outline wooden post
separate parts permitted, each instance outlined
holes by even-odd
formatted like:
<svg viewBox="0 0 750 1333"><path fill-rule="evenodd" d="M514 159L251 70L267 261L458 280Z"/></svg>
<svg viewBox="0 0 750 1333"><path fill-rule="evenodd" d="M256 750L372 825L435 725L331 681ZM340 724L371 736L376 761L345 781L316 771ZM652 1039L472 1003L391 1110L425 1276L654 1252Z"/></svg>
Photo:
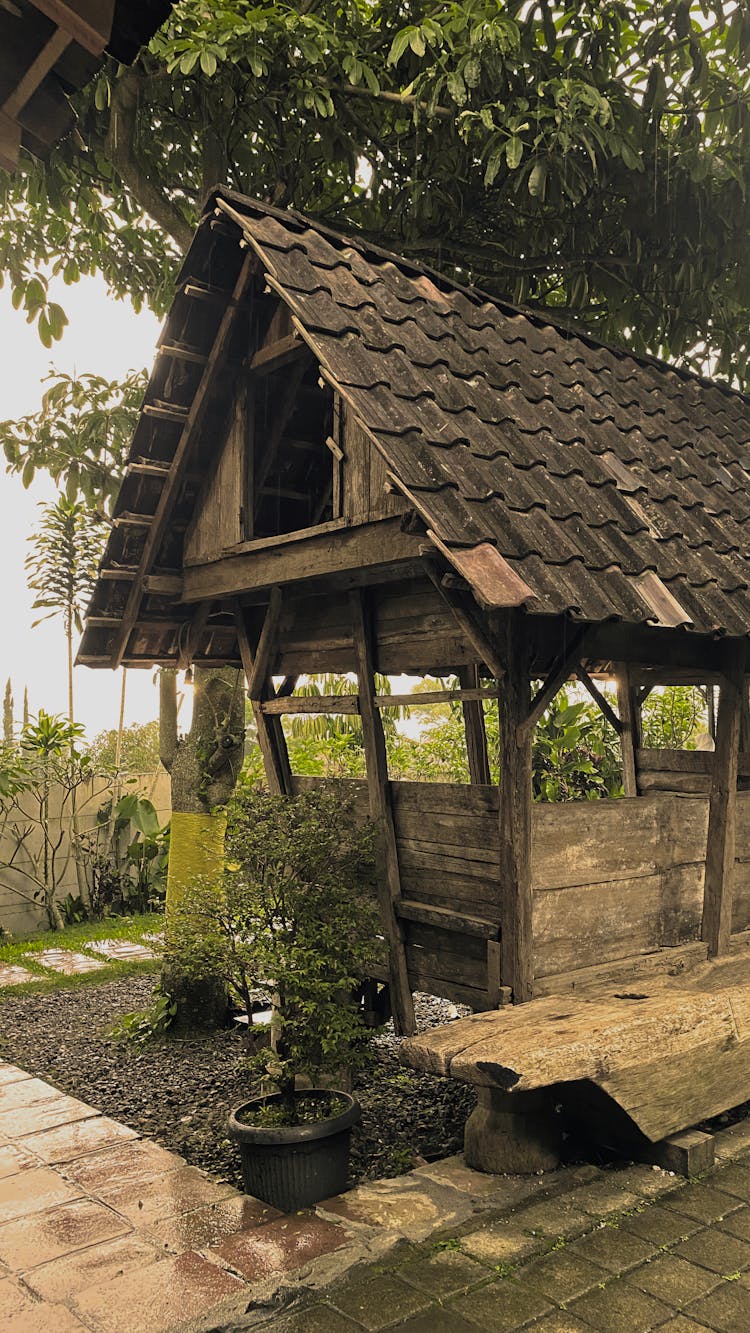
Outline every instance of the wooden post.
<svg viewBox="0 0 750 1333"><path fill-rule="evenodd" d="M618 664L616 672L619 717L621 724L620 736L623 774L623 787L625 796L638 796L636 752L640 744L640 725L639 710L629 668L623 664Z"/></svg>
<svg viewBox="0 0 750 1333"><path fill-rule="evenodd" d="M462 701L468 764L471 784L489 784L491 780L482 699ZM459 668L458 675L462 690L479 688L480 683L478 665L471 666Z"/></svg>
<svg viewBox="0 0 750 1333"><path fill-rule="evenodd" d="M372 633L365 592L356 589L350 595L353 630L353 639L371 816L377 823L381 831L383 864L378 883L382 919L389 950L389 973L394 1025L399 1035L412 1035L415 1030L414 1010L405 954L403 928L397 913L397 906L401 896L401 882L388 776L385 740L380 714L375 704L374 656Z"/></svg>
<svg viewBox="0 0 750 1333"><path fill-rule="evenodd" d="M270 679L267 668L273 648L279 612L279 607L273 595L262 630L257 653L253 654L249 640L243 611L239 604L235 604L234 610L240 654L251 700L256 727L258 743L263 760L267 784L271 793L291 796L293 792L293 781L281 716L264 714L259 704L271 694ZM258 669L261 665L261 655L265 658L262 677ZM251 692L251 681L254 696Z"/></svg>
<svg viewBox="0 0 750 1333"><path fill-rule="evenodd" d="M726 672L721 679L716 728L716 740L710 792L702 926L702 938L707 944L710 958L726 953L730 943L735 862L735 832L737 781L744 678L744 644L737 642L728 646Z"/></svg>
<svg viewBox="0 0 750 1333"><path fill-rule="evenodd" d="M533 993L533 943L531 861L531 752L533 729L526 726L531 703L524 621L519 611L513 609L505 615L503 623L505 676L499 687L500 776L499 795L500 894L502 982L512 990L514 1004L530 1000Z"/></svg>

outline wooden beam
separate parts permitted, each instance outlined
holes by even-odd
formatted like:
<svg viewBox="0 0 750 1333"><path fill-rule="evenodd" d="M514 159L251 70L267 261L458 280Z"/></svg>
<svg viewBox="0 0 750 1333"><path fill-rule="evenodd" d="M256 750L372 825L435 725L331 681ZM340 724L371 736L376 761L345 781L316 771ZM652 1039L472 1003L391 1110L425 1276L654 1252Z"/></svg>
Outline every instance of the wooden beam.
<svg viewBox="0 0 750 1333"><path fill-rule="evenodd" d="M292 582L300 582L332 575L351 576L352 582L359 581L363 570L412 560L417 556L419 541L412 535L402 533L398 515L391 518L356 526L348 526L341 520L321 525L320 531L288 536L278 540L256 540L244 545L242 550L213 562L186 568L184 572L184 600L189 601L201 600L206 596L230 596Z"/></svg>
<svg viewBox="0 0 750 1333"><path fill-rule="evenodd" d="M620 719L596 684L584 669L579 665L576 674L606 719L618 735L622 734L623 727Z"/></svg>
<svg viewBox="0 0 750 1333"><path fill-rule="evenodd" d="M408 694L392 694L376 695L374 701L377 708L381 709L390 707L434 705L450 702L473 702L485 699L498 699L498 687L472 687L421 692L415 692Z"/></svg>
<svg viewBox="0 0 750 1333"><path fill-rule="evenodd" d="M424 567L430 579L443 600L448 607L462 632L490 673L497 680L501 680L504 670L502 663L489 637L481 623L475 602L472 606L469 596L464 596L454 588L444 585L442 573L434 560L427 557L424 562Z"/></svg>
<svg viewBox="0 0 750 1333"><path fill-rule="evenodd" d="M179 598L182 591L182 579L180 575L157 574L151 574L144 577L142 581L143 590L146 594L166 596Z"/></svg>
<svg viewBox="0 0 750 1333"><path fill-rule="evenodd" d="M29 0L34 8L45 15L89 53L96 56L101 55L110 41L116 0Z"/></svg>
<svg viewBox="0 0 750 1333"><path fill-rule="evenodd" d="M581 627L576 630L555 661L545 681L531 702L528 714L520 723L522 734L530 736L535 726L560 689L570 676L583 655L582 646L587 627Z"/></svg>
<svg viewBox="0 0 750 1333"><path fill-rule="evenodd" d="M144 462L132 462L127 465L126 473L130 476L138 476L155 477L163 481L169 474L169 464L160 464Z"/></svg>
<svg viewBox="0 0 750 1333"><path fill-rule="evenodd" d="M1 109L4 114L12 120L16 119L72 40L70 34L59 27L50 37L27 68L3 104Z"/></svg>
<svg viewBox="0 0 750 1333"><path fill-rule="evenodd" d="M14 171L18 163L21 144L21 129L17 122L0 110L0 168L10 172Z"/></svg>
<svg viewBox="0 0 750 1333"><path fill-rule="evenodd" d="M484 714L482 699L489 696L479 686L479 673L478 666L460 667L458 673L461 688L460 695L462 703L468 765L471 784L489 784L491 779ZM497 698L497 688L490 693Z"/></svg>
<svg viewBox="0 0 750 1333"><path fill-rule="evenodd" d="M709 957L721 955L728 951L731 935L735 858L736 805L745 651L744 643L737 641L727 646L727 671L721 684L710 790L702 927L701 937L707 943Z"/></svg>
<svg viewBox="0 0 750 1333"><path fill-rule="evenodd" d="M263 345L258 348L250 360L249 369L255 376L264 376L272 373L304 354L309 358L311 354L309 349L295 332L286 336Z"/></svg>
<svg viewBox="0 0 750 1333"><path fill-rule="evenodd" d="M314 695L304 696L277 696L259 703L259 708L266 715L309 714L334 714L351 715L360 713L358 695L318 696Z"/></svg>
<svg viewBox="0 0 750 1333"><path fill-rule="evenodd" d="M253 667L248 679L248 694L251 700L261 700L263 686L269 677L272 657L276 647L282 608L282 596L280 588L274 587L271 592L255 656Z"/></svg>
<svg viewBox="0 0 750 1333"><path fill-rule="evenodd" d="M259 707L261 700L251 699L259 747L263 760L266 779L269 789L274 794L291 796L293 792L293 781L287 748L280 717L267 717ZM243 610L236 602L233 608L239 648L244 672L248 681L254 676L257 656L253 654L249 640ZM262 689L264 693L270 692L267 678Z"/></svg>
<svg viewBox="0 0 750 1333"><path fill-rule="evenodd" d="M142 409L142 415L152 418L169 421L178 424L184 423L188 416L189 410L186 406L176 404L154 403L144 405Z"/></svg>
<svg viewBox="0 0 750 1333"><path fill-rule="evenodd" d="M183 360L191 364L204 365L208 359L207 354L188 345L177 342L161 343L157 349L158 354L174 359Z"/></svg>
<svg viewBox="0 0 750 1333"><path fill-rule="evenodd" d="M511 988L514 1004L531 1000L533 993L533 942L531 854L532 785L531 752L532 729L521 722L528 717L530 702L529 659L523 614L514 608L503 615L505 675L499 693L500 776L499 795L499 841L500 867L498 889L501 929L501 982Z"/></svg>
<svg viewBox="0 0 750 1333"><path fill-rule="evenodd" d="M632 681L630 669L625 663L619 663L616 669L619 717L621 724L621 749L623 773L623 787L625 796L634 797L638 795L637 754L640 747L640 707Z"/></svg>
<svg viewBox="0 0 750 1333"><path fill-rule="evenodd" d="M163 489L144 547L139 564L139 573L131 588L123 614L120 630L112 656L112 666L117 668L125 654L129 636L137 615L142 592L140 580L149 570L156 556L170 519L194 439L203 421L214 385L214 375L227 350L237 312L237 303L243 296L251 280L255 261L248 254L243 261L231 298L219 324L218 330L175 451L168 483Z"/></svg>
<svg viewBox="0 0 750 1333"><path fill-rule="evenodd" d="M385 741L381 718L375 704L375 663L372 630L366 594L358 590L349 594L352 619L353 642L357 676L371 817L378 823L382 839L383 873L377 876L382 919L389 950L389 973L394 1024L399 1035L411 1035L415 1030L414 1008L407 968L403 932L397 912L402 897L400 872L388 774Z"/></svg>

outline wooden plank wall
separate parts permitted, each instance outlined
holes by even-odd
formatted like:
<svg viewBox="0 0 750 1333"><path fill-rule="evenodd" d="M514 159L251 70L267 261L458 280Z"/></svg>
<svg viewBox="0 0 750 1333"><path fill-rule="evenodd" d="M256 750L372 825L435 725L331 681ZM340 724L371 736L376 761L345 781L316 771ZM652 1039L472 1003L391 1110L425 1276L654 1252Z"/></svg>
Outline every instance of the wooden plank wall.
<svg viewBox="0 0 750 1333"><path fill-rule="evenodd" d="M708 813L707 796L656 792L644 797L533 806L532 875L534 894L535 975L540 978L569 977L570 972L699 939ZM499 923L498 886L497 788L486 786L393 782L391 787L403 897ZM413 987L486 1008L487 979L485 941L455 931L409 922L406 934L407 962ZM733 933L750 928L750 792L738 794L737 841ZM348 782L357 810L368 811L365 782ZM320 781L297 778L298 787Z"/></svg>
<svg viewBox="0 0 750 1333"><path fill-rule="evenodd" d="M241 541L244 537L241 512L244 498L245 447L248 428L245 394L247 390L238 383L237 392L231 411L226 437L221 445L217 464L214 470L208 474L190 527L185 535L184 565L198 564L219 558L225 549Z"/></svg>

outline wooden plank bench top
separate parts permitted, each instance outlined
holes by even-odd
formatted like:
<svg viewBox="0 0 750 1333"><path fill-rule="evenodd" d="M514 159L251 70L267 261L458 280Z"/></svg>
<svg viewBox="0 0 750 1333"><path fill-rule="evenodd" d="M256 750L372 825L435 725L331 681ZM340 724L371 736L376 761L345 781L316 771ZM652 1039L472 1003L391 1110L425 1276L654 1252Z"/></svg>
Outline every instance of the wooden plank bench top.
<svg viewBox="0 0 750 1333"><path fill-rule="evenodd" d="M692 979L649 986L648 993L616 991L585 997L547 997L497 1011L480 1013L418 1035L401 1044L401 1061L426 1072L453 1077L486 1089L515 1094L586 1081L599 1087L624 1109L645 1136L653 1142L750 1098L750 961L733 960L728 970L719 964L709 965Z"/></svg>

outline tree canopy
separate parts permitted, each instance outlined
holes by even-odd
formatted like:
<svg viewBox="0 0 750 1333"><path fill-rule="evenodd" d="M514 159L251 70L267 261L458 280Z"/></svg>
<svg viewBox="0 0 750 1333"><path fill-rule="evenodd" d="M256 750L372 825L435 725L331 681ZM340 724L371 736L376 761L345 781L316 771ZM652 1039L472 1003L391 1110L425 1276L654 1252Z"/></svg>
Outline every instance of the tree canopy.
<svg viewBox="0 0 750 1333"><path fill-rule="evenodd" d="M750 351L749 83L750 11L744 0L584 0L574 5L548 0L303 0L302 4L272 0L180 0L167 23L131 69L108 68L77 97L78 128L44 166L28 160L22 173L1 180L0 266L10 277L14 300L49 342L63 331L63 311L48 299L48 266L70 281L99 269L115 291L162 309L168 299L174 260L188 242L205 189L216 182L293 206L524 304L554 307L602 336L747 382Z"/></svg>

